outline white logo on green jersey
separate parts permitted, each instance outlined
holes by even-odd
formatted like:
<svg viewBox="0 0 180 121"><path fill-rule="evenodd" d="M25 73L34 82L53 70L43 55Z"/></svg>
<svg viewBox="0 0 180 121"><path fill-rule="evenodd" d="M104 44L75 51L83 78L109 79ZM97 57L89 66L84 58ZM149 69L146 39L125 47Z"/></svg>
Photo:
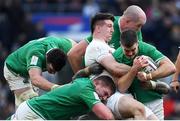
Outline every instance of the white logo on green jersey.
<svg viewBox="0 0 180 121"><path fill-rule="evenodd" d="M95 99L100 100L99 97L96 92L93 92Z"/></svg>
<svg viewBox="0 0 180 121"><path fill-rule="evenodd" d="M36 56L32 56L31 62L30 65L37 65L38 59L38 57Z"/></svg>

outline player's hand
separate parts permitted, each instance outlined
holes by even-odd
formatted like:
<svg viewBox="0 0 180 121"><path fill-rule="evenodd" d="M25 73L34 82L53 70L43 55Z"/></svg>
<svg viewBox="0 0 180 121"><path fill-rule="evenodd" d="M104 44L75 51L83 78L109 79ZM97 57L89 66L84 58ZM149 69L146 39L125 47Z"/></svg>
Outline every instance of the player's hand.
<svg viewBox="0 0 180 121"><path fill-rule="evenodd" d="M137 70L138 71L139 71L143 68L149 65L148 62L147 58L144 58L143 56L139 56L135 58L133 62L133 68Z"/></svg>
<svg viewBox="0 0 180 121"><path fill-rule="evenodd" d="M178 81L173 81L170 83L170 87L173 88L171 89L177 93L180 87L180 85Z"/></svg>
<svg viewBox="0 0 180 121"><path fill-rule="evenodd" d="M94 64L90 65L88 69L89 69L89 73L92 74L99 74L103 72L104 67L101 65L97 63L92 63Z"/></svg>

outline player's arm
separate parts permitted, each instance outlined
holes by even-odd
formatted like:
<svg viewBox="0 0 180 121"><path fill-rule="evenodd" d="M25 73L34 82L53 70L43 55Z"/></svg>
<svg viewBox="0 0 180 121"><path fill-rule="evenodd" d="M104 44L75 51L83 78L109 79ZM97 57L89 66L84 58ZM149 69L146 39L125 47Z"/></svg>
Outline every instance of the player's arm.
<svg viewBox="0 0 180 121"><path fill-rule="evenodd" d="M164 57L161 61L160 59L159 67L157 68L158 69L150 73L151 75L151 80L156 80L160 78L163 78L172 74L176 72L176 69L174 64L166 57Z"/></svg>
<svg viewBox="0 0 180 121"><path fill-rule="evenodd" d="M101 103L97 103L92 107L92 111L97 115L95 116L99 116L97 117L103 120L114 120L114 117L112 113L109 108L107 108L104 104L100 102Z"/></svg>
<svg viewBox="0 0 180 121"><path fill-rule="evenodd" d="M93 63L95 64L92 64L89 66L85 68L80 70L76 73L74 75L72 78L73 80L77 78L86 77L90 76L92 74L98 74L102 73L102 72L104 68L104 67L97 63Z"/></svg>
<svg viewBox="0 0 180 121"><path fill-rule="evenodd" d="M170 86L172 87L175 92L177 92L180 86L179 82L178 79L179 81L180 67L180 50L175 63L176 71L173 76Z"/></svg>
<svg viewBox="0 0 180 121"><path fill-rule="evenodd" d="M135 58L133 62L133 66L131 68L128 72L128 73L118 79L118 83L117 81L119 91L123 93L126 92L127 89L129 88L137 74L141 69L147 66L148 66L147 60L145 59L141 59L141 56L140 58L138 57L136 58Z"/></svg>
<svg viewBox="0 0 180 121"><path fill-rule="evenodd" d="M59 86L55 84L50 82L42 76L42 72L41 69L37 68L30 68L28 72L33 85L39 87L39 88L44 90L49 91L56 86Z"/></svg>
<svg viewBox="0 0 180 121"><path fill-rule="evenodd" d="M130 66L129 66L125 64L116 62L116 61L112 55L110 54L104 57L104 58L99 61L99 62L107 71L115 76L119 77L125 74L130 70Z"/></svg>
<svg viewBox="0 0 180 121"><path fill-rule="evenodd" d="M71 49L68 53L67 56L68 56L68 60L71 66L74 73L75 73L79 70L83 68L82 65L82 60L86 50L86 48L88 45L88 43L84 40L81 41L72 48Z"/></svg>

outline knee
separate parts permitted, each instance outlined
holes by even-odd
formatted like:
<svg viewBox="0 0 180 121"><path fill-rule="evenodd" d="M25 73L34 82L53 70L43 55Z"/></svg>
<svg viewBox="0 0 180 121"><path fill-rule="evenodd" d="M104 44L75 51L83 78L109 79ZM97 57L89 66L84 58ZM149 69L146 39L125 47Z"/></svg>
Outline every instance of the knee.
<svg viewBox="0 0 180 121"><path fill-rule="evenodd" d="M132 118L142 120L140 119L145 119L145 108L143 104L132 98L127 96L123 96L125 97L122 97L119 103L119 111L122 115L122 117L128 118Z"/></svg>
<svg viewBox="0 0 180 121"><path fill-rule="evenodd" d="M135 102L133 106L132 104L132 109L135 115L139 114L140 115L144 117L145 117L145 109L144 105L138 102L136 104Z"/></svg>
<svg viewBox="0 0 180 121"><path fill-rule="evenodd" d="M146 114L144 105L136 100L132 98L130 98L128 99L129 103L130 111L135 119L146 119L145 116L146 118L145 114Z"/></svg>

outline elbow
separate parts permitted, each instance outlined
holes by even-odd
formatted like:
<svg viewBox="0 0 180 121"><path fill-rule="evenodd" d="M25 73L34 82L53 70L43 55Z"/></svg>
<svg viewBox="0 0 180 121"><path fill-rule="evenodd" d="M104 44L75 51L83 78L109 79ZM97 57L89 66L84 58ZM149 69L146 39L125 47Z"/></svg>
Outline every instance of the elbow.
<svg viewBox="0 0 180 121"><path fill-rule="evenodd" d="M172 64L172 65L168 67L168 69L172 75L173 74L176 72L176 68L174 64Z"/></svg>
<svg viewBox="0 0 180 121"><path fill-rule="evenodd" d="M176 67L174 66L173 70L172 68L172 73L175 73L176 71Z"/></svg>
<svg viewBox="0 0 180 121"><path fill-rule="evenodd" d="M118 87L119 92L124 93L126 93L127 90L126 89L122 87Z"/></svg>

